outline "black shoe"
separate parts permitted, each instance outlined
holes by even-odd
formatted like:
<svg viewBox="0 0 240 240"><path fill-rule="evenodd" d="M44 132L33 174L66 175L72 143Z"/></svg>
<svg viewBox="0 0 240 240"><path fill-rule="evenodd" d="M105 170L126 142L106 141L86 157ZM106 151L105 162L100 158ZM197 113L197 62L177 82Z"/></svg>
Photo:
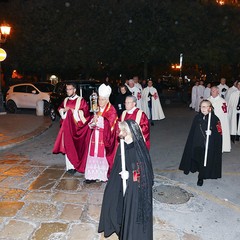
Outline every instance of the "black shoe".
<svg viewBox="0 0 240 240"><path fill-rule="evenodd" d="M151 122L151 126L154 126L154 122Z"/></svg>
<svg viewBox="0 0 240 240"><path fill-rule="evenodd" d="M67 173L71 174L72 175L73 175L78 171L74 169L70 169L66 171L68 172Z"/></svg>
<svg viewBox="0 0 240 240"><path fill-rule="evenodd" d="M230 139L231 137L231 141L234 145L235 143L235 135L231 135Z"/></svg>
<svg viewBox="0 0 240 240"><path fill-rule="evenodd" d="M202 186L203 184L203 179L198 179L197 184L198 186Z"/></svg>
<svg viewBox="0 0 240 240"><path fill-rule="evenodd" d="M88 184L95 183L97 181L95 180L90 180L86 179L85 181L84 179L84 183Z"/></svg>

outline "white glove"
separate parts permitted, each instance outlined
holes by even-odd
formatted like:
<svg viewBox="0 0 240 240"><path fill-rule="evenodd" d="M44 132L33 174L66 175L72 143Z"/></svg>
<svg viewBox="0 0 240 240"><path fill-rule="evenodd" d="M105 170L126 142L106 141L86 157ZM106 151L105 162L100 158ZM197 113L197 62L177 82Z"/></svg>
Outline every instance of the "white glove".
<svg viewBox="0 0 240 240"><path fill-rule="evenodd" d="M67 111L66 113L63 108L59 110L59 113L62 119L65 119L67 115Z"/></svg>
<svg viewBox="0 0 240 240"><path fill-rule="evenodd" d="M205 131L207 136L208 134L210 136L212 131L211 130L207 130Z"/></svg>
<svg viewBox="0 0 240 240"><path fill-rule="evenodd" d="M121 178L127 180L129 177L129 172L127 171L123 171L119 173L121 176Z"/></svg>

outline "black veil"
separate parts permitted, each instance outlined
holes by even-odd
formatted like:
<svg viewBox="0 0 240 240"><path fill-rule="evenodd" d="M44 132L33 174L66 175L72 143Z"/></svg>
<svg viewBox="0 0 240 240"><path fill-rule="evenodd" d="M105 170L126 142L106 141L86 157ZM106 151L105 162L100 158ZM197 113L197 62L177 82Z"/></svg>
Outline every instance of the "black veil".
<svg viewBox="0 0 240 240"><path fill-rule="evenodd" d="M130 120L130 119L125 121L128 125L132 135L134 147L136 151L137 157L138 155L138 160L140 171L140 182L138 190L139 192L138 197L139 195L138 204L137 222L142 223L145 225L149 220L152 216L152 187L154 179L154 177L151 160L148 149L147 149L142 133L138 124L133 120Z"/></svg>

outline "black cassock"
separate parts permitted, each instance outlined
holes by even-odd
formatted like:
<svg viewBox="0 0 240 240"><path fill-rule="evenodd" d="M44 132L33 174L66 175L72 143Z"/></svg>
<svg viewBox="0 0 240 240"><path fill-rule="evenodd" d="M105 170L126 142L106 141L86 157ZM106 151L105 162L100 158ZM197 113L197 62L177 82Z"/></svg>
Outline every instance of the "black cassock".
<svg viewBox="0 0 240 240"><path fill-rule="evenodd" d="M129 144L125 144L125 149L126 169L129 173L129 178L127 181L127 187L124 198L123 194L122 180L119 174L122 170L120 145L117 152L112 171L104 193L101 213L98 232L104 232L104 236L108 237L115 232L118 236L120 240L153 240L152 200L153 173L150 158L144 160L139 156L133 143Z"/></svg>
<svg viewBox="0 0 240 240"><path fill-rule="evenodd" d="M208 121L209 114L205 116L201 113L195 116L188 137L180 164L179 169L184 171L185 175L191 172L199 172L199 178L204 179L214 179L221 178L222 166L222 142L221 125L219 120L212 110L211 118L211 122L210 126L211 134L209 137L208 153L207 160L207 164L204 168L204 160L206 137L206 133Z"/></svg>

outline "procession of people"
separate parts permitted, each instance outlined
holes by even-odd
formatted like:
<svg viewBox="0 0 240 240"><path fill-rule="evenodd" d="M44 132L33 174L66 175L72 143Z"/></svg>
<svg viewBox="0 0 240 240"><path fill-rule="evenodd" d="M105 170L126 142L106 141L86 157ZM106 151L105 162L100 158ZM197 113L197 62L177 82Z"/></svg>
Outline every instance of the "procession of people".
<svg viewBox="0 0 240 240"><path fill-rule="evenodd" d="M53 154L61 153L65 155L66 169L67 173L74 175L77 171L85 175L85 184L91 184L97 182L106 182L98 231L103 232L106 238L115 232L121 240L153 239L152 204L152 190L154 175L150 155L150 133L154 126L154 122L165 118L158 91L154 86L154 82L150 79L142 86L137 75L118 87L118 94L114 98L114 103L111 103L110 98L113 90L110 84L104 83L99 86L97 93L93 93L95 98L90 99L91 108L95 105L91 114L87 101L76 94L76 86L72 84L66 85L67 96L58 110L61 117L60 124L60 129L53 148ZM202 186L205 179L216 179L222 177L222 152L231 152L231 142L239 141L240 131L240 81L234 82L233 88L227 88L226 79L222 78L219 86L210 86L204 87L204 81L196 81L192 91L190 108L195 110L197 114L194 118L189 133L179 167L186 174L198 172L197 186Z"/></svg>
<svg viewBox="0 0 240 240"><path fill-rule="evenodd" d="M185 175L190 173L188 172L199 172L197 185L202 187L204 179L212 179L221 178L222 160L222 152L231 152L231 143L234 144L240 140L240 80L234 80L232 87L229 88L226 82L226 78L220 78L220 84L211 86L207 82L202 99L199 106L197 103L201 95L202 89L199 92L199 82L195 81L195 86L192 87L192 92L191 96L192 102L189 106L197 112L199 112L195 117L192 124L180 164L179 169L183 171ZM210 94L205 92L210 92Z"/></svg>

